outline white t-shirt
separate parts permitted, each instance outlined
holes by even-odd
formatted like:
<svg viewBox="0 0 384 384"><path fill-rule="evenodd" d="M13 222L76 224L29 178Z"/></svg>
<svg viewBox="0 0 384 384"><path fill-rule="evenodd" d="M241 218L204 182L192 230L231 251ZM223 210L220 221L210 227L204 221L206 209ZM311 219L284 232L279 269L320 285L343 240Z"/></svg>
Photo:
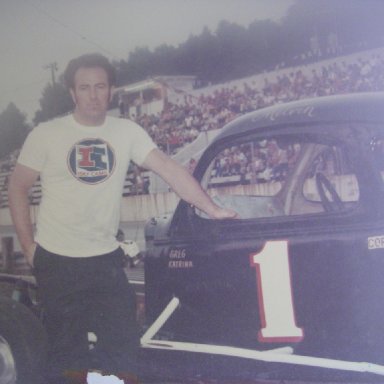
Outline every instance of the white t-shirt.
<svg viewBox="0 0 384 384"><path fill-rule="evenodd" d="M103 126L91 127L78 124L73 117L69 115L40 125L33 130L26 139L18 159L19 163L40 172L42 195L37 220L36 242L49 251L61 255L76 257L86 257L104 254L113 251L119 244L115 237L119 227L121 198L124 182L130 159L140 166L147 156L156 146L146 132L139 126L133 122L108 116Z"/></svg>

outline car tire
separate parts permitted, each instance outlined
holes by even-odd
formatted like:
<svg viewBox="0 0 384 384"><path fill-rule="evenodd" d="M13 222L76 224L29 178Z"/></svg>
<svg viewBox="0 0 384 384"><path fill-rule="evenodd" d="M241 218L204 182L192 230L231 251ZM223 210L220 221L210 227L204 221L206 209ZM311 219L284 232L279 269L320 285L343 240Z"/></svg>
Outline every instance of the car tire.
<svg viewBox="0 0 384 384"><path fill-rule="evenodd" d="M0 383L5 384L44 384L44 377L45 365L47 354L47 336L42 324L36 316L25 306L11 299L0 297Z"/></svg>

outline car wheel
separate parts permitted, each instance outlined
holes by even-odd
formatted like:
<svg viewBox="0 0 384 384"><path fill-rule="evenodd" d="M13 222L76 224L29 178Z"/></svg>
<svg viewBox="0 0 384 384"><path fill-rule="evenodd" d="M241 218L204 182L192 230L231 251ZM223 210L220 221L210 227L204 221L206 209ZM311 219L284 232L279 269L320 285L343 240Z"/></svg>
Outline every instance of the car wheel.
<svg viewBox="0 0 384 384"><path fill-rule="evenodd" d="M47 351L47 338L43 326L37 317L25 306L11 299L0 297L0 383L5 384L44 384L43 378Z"/></svg>

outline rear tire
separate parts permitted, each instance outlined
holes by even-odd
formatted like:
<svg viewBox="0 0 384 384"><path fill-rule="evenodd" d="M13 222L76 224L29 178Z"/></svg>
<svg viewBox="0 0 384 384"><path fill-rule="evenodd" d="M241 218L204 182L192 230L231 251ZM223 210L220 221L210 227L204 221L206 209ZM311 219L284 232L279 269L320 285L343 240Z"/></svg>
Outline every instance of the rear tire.
<svg viewBox="0 0 384 384"><path fill-rule="evenodd" d="M0 384L43 384L46 359L47 355L47 336L42 324L36 316L25 306L11 299L0 297Z"/></svg>

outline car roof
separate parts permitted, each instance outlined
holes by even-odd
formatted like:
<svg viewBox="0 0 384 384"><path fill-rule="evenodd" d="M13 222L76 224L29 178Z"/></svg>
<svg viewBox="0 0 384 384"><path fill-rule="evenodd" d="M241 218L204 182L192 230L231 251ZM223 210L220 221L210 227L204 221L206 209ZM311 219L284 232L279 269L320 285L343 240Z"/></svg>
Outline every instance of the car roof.
<svg viewBox="0 0 384 384"><path fill-rule="evenodd" d="M226 125L213 141L214 142L233 135L240 135L249 131L255 131L276 126L289 126L306 123L310 124L330 122L334 123L351 122L359 122L384 123L384 92L375 92L373 93L360 93L340 95L326 96L300 100L276 105L260 109L238 118Z"/></svg>

